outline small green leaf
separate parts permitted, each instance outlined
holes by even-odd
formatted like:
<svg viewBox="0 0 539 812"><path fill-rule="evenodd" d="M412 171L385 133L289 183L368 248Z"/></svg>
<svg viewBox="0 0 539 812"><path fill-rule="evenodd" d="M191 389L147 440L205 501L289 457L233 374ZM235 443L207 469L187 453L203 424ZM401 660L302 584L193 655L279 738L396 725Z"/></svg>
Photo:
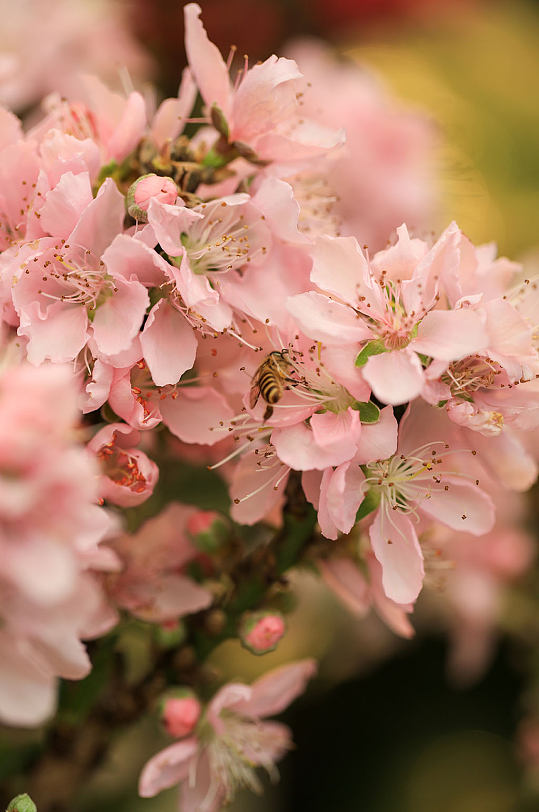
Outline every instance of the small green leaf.
<svg viewBox="0 0 539 812"><path fill-rule="evenodd" d="M37 812L37 807L31 799L27 794L22 794L15 797L9 804L7 808L6 812Z"/></svg>
<svg viewBox="0 0 539 812"><path fill-rule="evenodd" d="M372 512L377 509L380 503L381 497L380 493L370 488L359 507L356 516L356 522L364 518Z"/></svg>
<svg viewBox="0 0 539 812"><path fill-rule="evenodd" d="M384 353L387 349L383 341L379 339L371 340L365 345L356 358L355 365L361 367L366 364L367 361L371 356Z"/></svg>
<svg viewBox="0 0 539 812"><path fill-rule="evenodd" d="M380 409L371 401L366 402L356 401L352 406L353 409L359 411L361 423L372 424L378 422L380 415Z"/></svg>

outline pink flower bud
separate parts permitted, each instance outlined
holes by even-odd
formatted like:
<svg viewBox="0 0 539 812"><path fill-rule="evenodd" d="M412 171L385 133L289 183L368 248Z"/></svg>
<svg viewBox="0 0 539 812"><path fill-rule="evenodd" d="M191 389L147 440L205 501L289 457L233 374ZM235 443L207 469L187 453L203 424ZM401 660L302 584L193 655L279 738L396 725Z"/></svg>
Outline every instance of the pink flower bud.
<svg viewBox="0 0 539 812"><path fill-rule="evenodd" d="M185 736L192 732L198 721L201 711L201 707L199 701L193 696L185 696L166 699L162 712L162 720L168 733L175 738L180 738Z"/></svg>
<svg viewBox="0 0 539 812"><path fill-rule="evenodd" d="M228 534L227 526L218 513L211 511L205 511L201 510L195 512L189 517L186 527L188 533L200 551L207 553L214 553L225 539Z"/></svg>
<svg viewBox="0 0 539 812"><path fill-rule="evenodd" d="M159 176L154 174L147 174L137 179L130 187L127 194L127 206L129 214L138 220L147 221L146 213L148 209L150 201L153 199L165 204L174 204L178 195L178 188L171 178Z"/></svg>
<svg viewBox="0 0 539 812"><path fill-rule="evenodd" d="M274 650L285 631L285 625L283 617L279 613L271 612L257 612L244 615L240 631L240 638L243 645L253 653L258 654L263 654Z"/></svg>

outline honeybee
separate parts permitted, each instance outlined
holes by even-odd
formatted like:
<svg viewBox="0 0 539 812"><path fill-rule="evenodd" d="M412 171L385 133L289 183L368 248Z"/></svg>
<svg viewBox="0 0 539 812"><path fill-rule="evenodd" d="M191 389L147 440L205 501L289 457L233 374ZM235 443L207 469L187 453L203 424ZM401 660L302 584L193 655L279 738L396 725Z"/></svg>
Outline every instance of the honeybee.
<svg viewBox="0 0 539 812"><path fill-rule="evenodd" d="M254 409L260 396L268 404L263 417L264 421L270 418L273 413L273 407L281 398L289 380L288 373L291 368L290 361L286 358L287 350L271 352L260 365L253 376L250 394L250 407Z"/></svg>

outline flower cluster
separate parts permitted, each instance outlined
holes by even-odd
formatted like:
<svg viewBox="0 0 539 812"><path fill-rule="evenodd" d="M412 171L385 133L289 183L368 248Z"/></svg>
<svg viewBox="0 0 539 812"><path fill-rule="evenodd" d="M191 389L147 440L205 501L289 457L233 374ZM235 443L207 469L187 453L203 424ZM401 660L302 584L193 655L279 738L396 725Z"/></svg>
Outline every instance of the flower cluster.
<svg viewBox="0 0 539 812"><path fill-rule="evenodd" d="M90 665L79 639L102 634L122 616L151 627L165 648L176 645L190 686L164 700L163 720L168 733L180 739L147 763L139 787L144 797L181 782L182 809L218 810L240 785L258 790L257 765L274 774L274 763L291 746L287 728L261 719L279 712L302 691L315 666L310 659L280 667L250 685L229 683L206 702L198 667L214 644L233 636L257 656L276 648L287 627L272 590L286 569L306 558L353 611L362 615L372 606L395 632L409 638L414 603L442 563L453 561L498 586L527 568L528 553L517 567L499 565L510 523L494 525L501 492L527 490L536 478L537 466L522 437L539 424L538 283L522 278L519 266L495 255L493 246L475 247L454 222L437 238L424 238L425 215L432 203L424 159L433 135L424 121L392 108L354 68L327 63L327 55L299 48L307 73L292 59L272 56L260 64L225 62L205 32L196 3L185 5L187 67L178 94L151 112L140 92L119 96L91 77L77 96L49 100L46 116L25 131L11 111L0 110L0 299L6 359L15 345L20 359L0 377L1 475L0 716L9 723L38 724L53 707L55 677L81 678ZM230 496L230 515L181 505L160 482L182 463L206 465L223 476ZM454 580L449 599L473 627L474 616ZM287 529L294 521L298 537L287 547ZM332 92L339 82L346 88L346 104Z"/></svg>

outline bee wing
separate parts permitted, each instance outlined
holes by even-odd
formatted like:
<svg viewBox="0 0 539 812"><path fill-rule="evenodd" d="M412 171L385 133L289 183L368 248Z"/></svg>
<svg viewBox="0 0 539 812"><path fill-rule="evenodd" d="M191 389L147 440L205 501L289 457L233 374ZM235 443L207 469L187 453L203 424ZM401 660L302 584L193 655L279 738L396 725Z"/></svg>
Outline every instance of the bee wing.
<svg viewBox="0 0 539 812"><path fill-rule="evenodd" d="M255 407L259 399L261 393L259 384L257 379L252 386L250 392L249 404L251 409Z"/></svg>

